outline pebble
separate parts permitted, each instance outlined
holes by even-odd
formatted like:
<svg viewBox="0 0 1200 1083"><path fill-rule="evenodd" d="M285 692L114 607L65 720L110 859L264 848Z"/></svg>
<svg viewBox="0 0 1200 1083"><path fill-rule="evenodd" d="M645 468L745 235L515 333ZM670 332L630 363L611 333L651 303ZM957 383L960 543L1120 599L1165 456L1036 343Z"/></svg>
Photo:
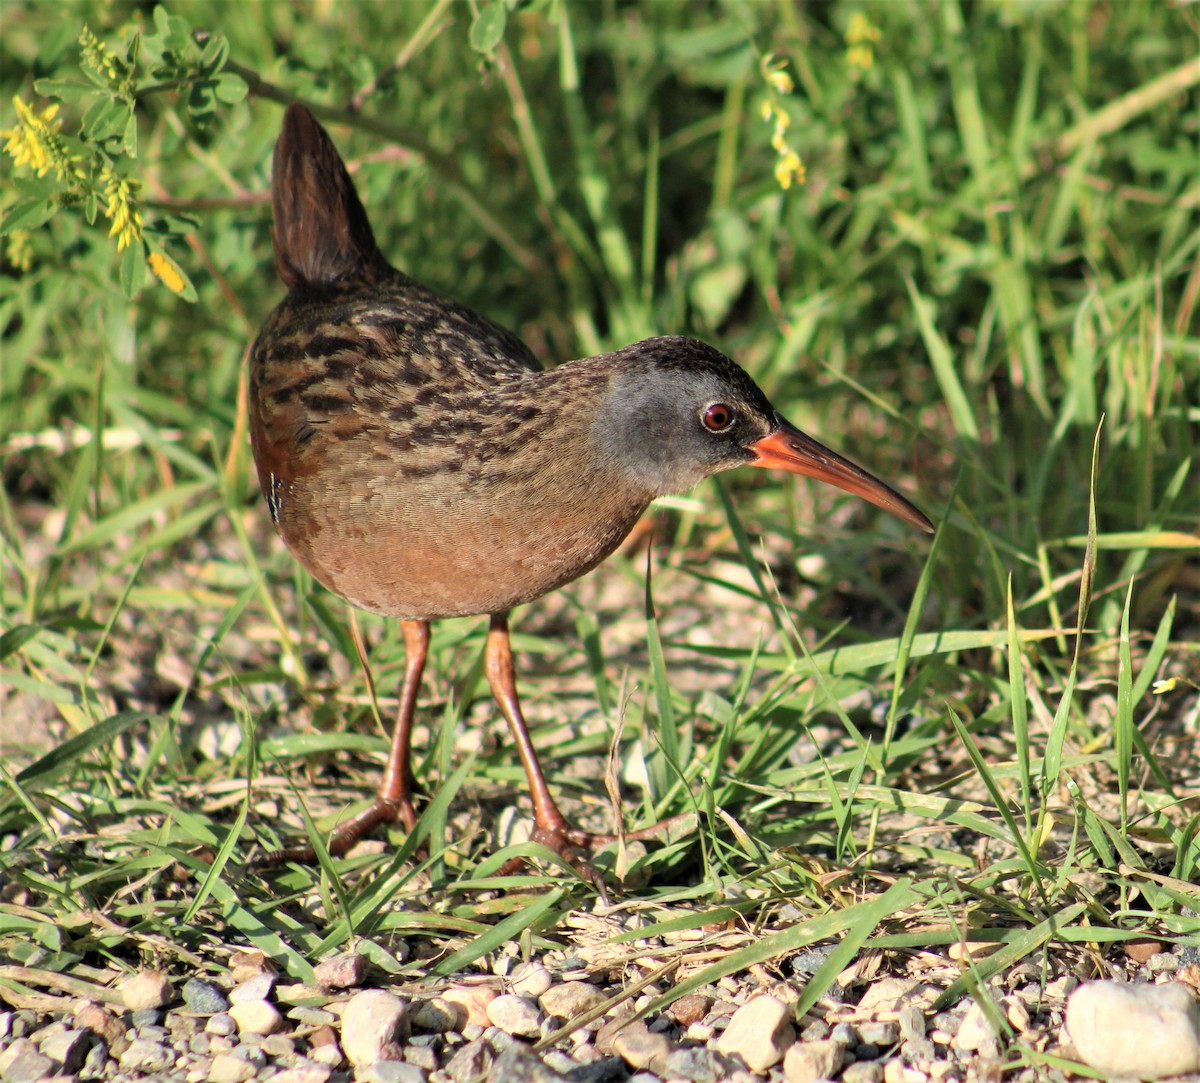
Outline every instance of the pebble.
<svg viewBox="0 0 1200 1083"><path fill-rule="evenodd" d="M590 984L579 981L571 981L552 986L540 995L539 1003L547 1015L569 1021L602 1005L608 998L602 990Z"/></svg>
<svg viewBox="0 0 1200 1083"><path fill-rule="evenodd" d="M667 1011L676 1022L685 1027L702 1022L706 1016L713 1002L713 998L702 994L687 994L672 1004Z"/></svg>
<svg viewBox="0 0 1200 1083"><path fill-rule="evenodd" d="M913 979L894 977L888 977L869 985L858 1005L859 1014L880 1015L884 1013L898 1012L905 1007L930 1007L941 992L936 986Z"/></svg>
<svg viewBox="0 0 1200 1083"><path fill-rule="evenodd" d="M235 1022L239 1033L243 1035L251 1034L266 1035L275 1033L283 1024L283 1019L277 1008L267 1000L252 1000L233 1004L230 1008L228 1014Z"/></svg>
<svg viewBox="0 0 1200 1083"><path fill-rule="evenodd" d="M491 1024L510 1035L522 1037L537 1037L540 1033L542 1021L545 1017L535 1001L516 994L503 994L492 1000L487 1007L487 1015Z"/></svg>
<svg viewBox="0 0 1200 1083"><path fill-rule="evenodd" d="M303 1062L285 1070L271 1077L271 1083L327 1083L332 1073L332 1069L325 1065L309 1060Z"/></svg>
<svg viewBox="0 0 1200 1083"><path fill-rule="evenodd" d="M536 999L549 990L553 982L551 976L545 966L539 963L527 963L517 968L513 973L511 979L511 988L513 993L528 996Z"/></svg>
<svg viewBox="0 0 1200 1083"><path fill-rule="evenodd" d="M118 987L124 1006L134 1012L145 1009L158 1009L170 1002L173 997L173 990L169 980L165 974L157 970L145 970L137 973L124 980Z"/></svg>
<svg viewBox="0 0 1200 1083"><path fill-rule="evenodd" d="M491 1023L487 1013L487 1007L498 994L494 988L483 986L452 986L442 991L438 999L454 1004L460 1005L467 1011L467 1026L488 1027Z"/></svg>
<svg viewBox="0 0 1200 1083"><path fill-rule="evenodd" d="M301 1024L314 1027L328 1025L336 1021L337 1017L331 1012L324 1009L306 1006L296 1006L287 1012L288 1017Z"/></svg>
<svg viewBox="0 0 1200 1083"><path fill-rule="evenodd" d="M1106 1075L1153 1079L1200 1072L1200 1006L1184 984L1175 982L1157 985L1096 981L1082 984L1071 993L1066 1012L1066 1028L1079 1059ZM1154 1041L1145 1040L1148 1035L1154 1035Z"/></svg>
<svg viewBox="0 0 1200 1083"><path fill-rule="evenodd" d="M867 1043L882 1047L887 1047L895 1044L899 1039L899 1027L897 1023L888 1021L862 1022L857 1028L862 1043Z"/></svg>
<svg viewBox="0 0 1200 1083"><path fill-rule="evenodd" d="M833 1079L841 1068L845 1060L846 1047L840 1042L828 1040L792 1044L784 1056L783 1070L788 1083L815 1083L819 1080Z"/></svg>
<svg viewBox="0 0 1200 1083"><path fill-rule="evenodd" d="M369 1065L381 1060L396 1060L400 1058L400 1035L406 1024L407 1004L398 997L383 990L365 990L356 994L346 1003L342 1018L341 1047L347 1059L354 1066Z"/></svg>
<svg viewBox="0 0 1200 1083"><path fill-rule="evenodd" d="M175 1055L172 1050L157 1042L139 1038L132 1041L119 1058L120 1067L125 1071L143 1071L150 1072L161 1071L172 1066L175 1061Z"/></svg>
<svg viewBox="0 0 1200 1083"><path fill-rule="evenodd" d="M487 1077L489 1083L571 1083L570 1077L556 1071L548 1066L535 1054L522 1045L516 1043L498 1055Z"/></svg>
<svg viewBox="0 0 1200 1083"><path fill-rule="evenodd" d="M877 1061L868 1061L864 1062L856 1062L847 1066L843 1071L841 1078L841 1083L881 1083L885 1075L885 1068Z"/></svg>
<svg viewBox="0 0 1200 1083"><path fill-rule="evenodd" d="M982 1051L996 1045L996 1034L982 1008L978 1002L972 1002L954 1036L952 1044L957 1049L967 1052Z"/></svg>
<svg viewBox="0 0 1200 1083"><path fill-rule="evenodd" d="M343 953L322 961L314 969L314 977L317 984L325 988L334 989L356 988L361 985L368 972L368 960L363 956L356 953Z"/></svg>
<svg viewBox="0 0 1200 1083"><path fill-rule="evenodd" d="M54 1065L50 1058L40 1053L35 1045L30 1039L22 1037L15 1040L0 1056L0 1078L7 1083L33 1083L49 1075Z"/></svg>
<svg viewBox="0 0 1200 1083"><path fill-rule="evenodd" d="M616 1033L612 1040L612 1051L635 1070L647 1068L657 1072L672 1050L671 1042L662 1034L651 1032L645 1021L640 1019L629 1023Z"/></svg>
<svg viewBox="0 0 1200 1083"><path fill-rule="evenodd" d="M782 1059L795 1038L791 1009L772 995L754 996L735 1012L725 1030L717 1041L717 1050L726 1055L738 1054L753 1072L764 1073Z"/></svg>
<svg viewBox="0 0 1200 1083"><path fill-rule="evenodd" d="M476 1039L460 1047L449 1059L442 1070L455 1083L470 1083L474 1080L484 1077L492 1063L493 1055L486 1042Z"/></svg>
<svg viewBox="0 0 1200 1083"><path fill-rule="evenodd" d="M276 980L275 974L260 973L235 986L227 996L231 1006L255 1001L265 1001L272 993Z"/></svg>
<svg viewBox="0 0 1200 1083"><path fill-rule="evenodd" d="M368 1065L363 1065L357 1068L354 1076L356 1083L427 1083L428 1075L426 1071L406 1062L394 1060L384 1060Z"/></svg>
<svg viewBox="0 0 1200 1083"><path fill-rule="evenodd" d="M40 1053L49 1058L58 1071L64 1074L75 1074L81 1066L88 1049L89 1035L84 1029L72 1029L59 1032L42 1039L38 1047Z"/></svg>
<svg viewBox="0 0 1200 1083"><path fill-rule="evenodd" d="M466 1023L468 1016L467 1010L463 1005L451 1002L439 996L415 1003L412 1010L412 1025L416 1028L437 1033L445 1033L460 1030Z"/></svg>
<svg viewBox="0 0 1200 1083"><path fill-rule="evenodd" d="M847 1023L842 1022L835 1025L829 1036L831 1040L841 1043L844 1047L851 1048L859 1045L859 1037L854 1027Z"/></svg>
<svg viewBox="0 0 1200 1083"><path fill-rule="evenodd" d="M882 1072L883 1083L928 1083L928 1076L922 1071L906 1066L901 1059L896 1058L888 1061L883 1067Z"/></svg>
<svg viewBox="0 0 1200 1083"><path fill-rule="evenodd" d="M210 1017L205 1024L205 1033L221 1037L229 1037L237 1031L237 1023L229 1013L220 1013Z"/></svg>
<svg viewBox="0 0 1200 1083"><path fill-rule="evenodd" d="M213 982L193 977L186 982L181 991L182 998L188 1009L198 1014L209 1015L224 1012L228 1009L230 1002L224 991Z"/></svg>
<svg viewBox="0 0 1200 1083"><path fill-rule="evenodd" d="M688 1046L672 1050L667 1056L663 1064L663 1073L667 1078L686 1080L690 1083L719 1083L727 1078L730 1073L730 1064L724 1057L701 1046Z"/></svg>
<svg viewBox="0 0 1200 1083"><path fill-rule="evenodd" d="M257 1074L257 1068L244 1057L240 1057L232 1053L222 1053L213 1059L212 1063L207 1076L209 1083L245 1083Z"/></svg>

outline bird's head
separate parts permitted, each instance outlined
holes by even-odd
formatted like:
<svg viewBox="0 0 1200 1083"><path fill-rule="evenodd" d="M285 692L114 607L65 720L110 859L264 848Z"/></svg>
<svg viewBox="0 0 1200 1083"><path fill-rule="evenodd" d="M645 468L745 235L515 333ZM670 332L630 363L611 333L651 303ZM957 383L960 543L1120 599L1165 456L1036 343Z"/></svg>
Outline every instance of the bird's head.
<svg viewBox="0 0 1200 1083"><path fill-rule="evenodd" d="M743 465L780 469L826 482L863 498L929 533L934 528L923 514L884 482L827 448L782 418L750 377L735 362L701 341L680 337L662 337L636 343L610 356L612 378L594 416L591 434L602 455L646 491L658 495L686 491L711 474Z"/></svg>

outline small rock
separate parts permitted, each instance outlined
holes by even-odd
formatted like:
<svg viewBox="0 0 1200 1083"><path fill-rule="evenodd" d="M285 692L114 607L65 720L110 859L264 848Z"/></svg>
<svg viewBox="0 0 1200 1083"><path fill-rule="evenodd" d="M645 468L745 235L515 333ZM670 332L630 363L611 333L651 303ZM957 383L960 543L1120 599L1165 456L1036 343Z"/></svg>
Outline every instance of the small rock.
<svg viewBox="0 0 1200 1083"><path fill-rule="evenodd" d="M412 1010L412 1025L416 1028L437 1033L445 1033L460 1030L467 1023L468 1013L464 1005L448 1001L440 996L414 1003Z"/></svg>
<svg viewBox="0 0 1200 1083"><path fill-rule="evenodd" d="M972 1002L955 1035L952 1043L956 1049L968 1052L980 1051L986 1046L994 1044L997 1035L979 1003Z"/></svg>
<svg viewBox="0 0 1200 1083"><path fill-rule="evenodd" d="M219 1013L209 1018L205 1025L205 1032L209 1034L224 1037L229 1037L237 1031L237 1023L229 1013Z"/></svg>
<svg viewBox="0 0 1200 1083"><path fill-rule="evenodd" d="M128 1043L125 1037L126 1027L112 1012L96 1003L84 1001L80 1004L75 1013L74 1022L77 1027L90 1031L104 1039L116 1057L123 1052Z"/></svg>
<svg viewBox="0 0 1200 1083"><path fill-rule="evenodd" d="M441 992L439 998L449 1003L462 1005L467 1012L467 1025L474 1025L485 1028L491 1025L487 1012L487 1006L498 995L495 989L485 986L462 985L449 987Z"/></svg>
<svg viewBox="0 0 1200 1083"><path fill-rule="evenodd" d="M783 1071L788 1083L814 1083L819 1080L833 1079L841 1068L845 1059L845 1045L831 1039L792 1044L784 1057Z"/></svg>
<svg viewBox="0 0 1200 1083"><path fill-rule="evenodd" d="M569 1078L546 1065L540 1058L526 1047L518 1043L503 1051L495 1060L488 1075L488 1083L569 1083Z"/></svg>
<svg viewBox="0 0 1200 1083"><path fill-rule="evenodd" d="M840 1043L847 1048L851 1048L857 1046L860 1040L856 1030L850 1024L842 1022L835 1025L829 1035L829 1039Z"/></svg>
<svg viewBox="0 0 1200 1083"><path fill-rule="evenodd" d="M283 1019L277 1008L267 1000L252 1000L231 1005L228 1014L236 1023L239 1034L245 1035L249 1034L268 1035L277 1031L283 1025Z"/></svg>
<svg viewBox="0 0 1200 1083"><path fill-rule="evenodd" d="M788 1007L773 996L761 995L752 998L734 1013L727 1028L717 1041L717 1050L726 1055L738 1054L753 1072L763 1073L780 1061L795 1039L795 1029L791 1022L792 1014Z"/></svg>
<svg viewBox="0 0 1200 1083"><path fill-rule="evenodd" d="M665 1059L662 1066L664 1076L668 1078L686 1080L692 1083L720 1083L729 1077L731 1070L729 1062L719 1054L698 1045L674 1049Z"/></svg>
<svg viewBox="0 0 1200 1083"><path fill-rule="evenodd" d="M713 998L702 994L687 994L672 1004L667 1010L673 1019L679 1024L686 1027L704 1020L713 1002Z"/></svg>
<svg viewBox="0 0 1200 1083"><path fill-rule="evenodd" d="M328 1066L307 1059L271 1077L271 1083L327 1083L332 1073L332 1069Z"/></svg>
<svg viewBox="0 0 1200 1083"><path fill-rule="evenodd" d="M325 988L335 989L356 988L361 984L368 971L368 960L363 956L356 953L343 953L320 962L313 970L316 983Z"/></svg>
<svg viewBox="0 0 1200 1083"><path fill-rule="evenodd" d="M261 1048L264 1054L268 1057L277 1059L291 1057L296 1051L296 1041L286 1034L274 1033L265 1037L262 1042Z"/></svg>
<svg viewBox="0 0 1200 1083"><path fill-rule="evenodd" d="M69 1075L77 1072L82 1064L87 1051L89 1040L89 1033L81 1028L63 1031L47 1037L39 1043L39 1052L50 1059L57 1067L58 1072Z"/></svg>
<svg viewBox="0 0 1200 1083"><path fill-rule="evenodd" d="M207 1078L210 1083L245 1083L257 1074L257 1067L246 1059L231 1053L222 1053L213 1059Z"/></svg>
<svg viewBox="0 0 1200 1083"><path fill-rule="evenodd" d="M193 977L186 982L181 991L183 1000L188 1009L198 1014L211 1015L226 1011L230 1003L223 990L211 981Z"/></svg>
<svg viewBox="0 0 1200 1083"><path fill-rule="evenodd" d="M124 1071L160 1072L172 1066L175 1061L175 1053L160 1043L138 1038L131 1042L119 1059L120 1068Z"/></svg>
<svg viewBox="0 0 1200 1083"><path fill-rule="evenodd" d="M515 994L504 994L493 999L487 1008L489 1022L511 1036L534 1037L539 1035L543 1016L542 1012L534 1001Z"/></svg>
<svg viewBox="0 0 1200 1083"><path fill-rule="evenodd" d="M843 1071L840 1083L881 1083L885 1074L883 1065L876 1061L869 1061L865 1062L858 1062L848 1065Z"/></svg>
<svg viewBox="0 0 1200 1083"><path fill-rule="evenodd" d="M320 1064L335 1069L340 1068L345 1061L345 1057L333 1031L331 1027L323 1027L310 1036L310 1058ZM328 1039L318 1043L313 1040L318 1034L325 1036L323 1032L328 1032Z"/></svg>
<svg viewBox="0 0 1200 1083"><path fill-rule="evenodd" d="M360 1066L355 1070L355 1083L427 1083L428 1075L425 1070L406 1062L395 1060L384 1060L373 1064Z"/></svg>
<svg viewBox="0 0 1200 1083"><path fill-rule="evenodd" d="M158 1009L170 1002L173 996L173 991L169 980L165 974L157 970L145 970L137 973L124 980L118 987L123 1002L130 1011L138 1011L144 1009Z"/></svg>
<svg viewBox="0 0 1200 1083"><path fill-rule="evenodd" d="M857 1028L861 1042L883 1047L887 1047L896 1043L899 1038L899 1028L896 1022L885 1021L873 1021L860 1023Z"/></svg>
<svg viewBox="0 0 1200 1083"><path fill-rule="evenodd" d="M602 1005L608 998L602 990L588 983L580 981L571 981L552 986L540 995L539 1003L547 1015L569 1021Z"/></svg>
<svg viewBox="0 0 1200 1083"><path fill-rule="evenodd" d="M894 1058L884 1063L882 1075L884 1083L928 1083L928 1076L922 1071L906 1066L900 1058Z"/></svg>
<svg viewBox="0 0 1200 1083"><path fill-rule="evenodd" d="M443 1070L454 1083L469 1083L485 1076L493 1060L493 1054L485 1041L475 1039L460 1047L446 1063Z"/></svg>
<svg viewBox="0 0 1200 1083"><path fill-rule="evenodd" d="M1143 1079L1152 1079L1200 1072L1200 1006L1183 983L1129 985L1108 981L1082 983L1071 995L1066 1010L1066 1025L1074 1048L1081 1059L1107 1076L1125 1076Z"/></svg>
<svg viewBox="0 0 1200 1083"><path fill-rule="evenodd" d="M862 1014L880 1014L884 1012L897 1012L906 1007L913 1006L925 1008L933 1004L941 991L936 987L918 980L896 977L888 977L872 983L865 992L858 1005L858 1011Z"/></svg>
<svg viewBox="0 0 1200 1083"><path fill-rule="evenodd" d="M159 1031L165 1034L159 1026L163 1018L163 1012L156 1008L143 1008L131 1012L129 1018L133 1027L139 1031Z"/></svg>
<svg viewBox="0 0 1200 1083"><path fill-rule="evenodd" d="M1175 972L1180 966L1180 962L1177 956L1170 952L1159 952L1150 957L1146 965L1151 973L1155 974Z"/></svg>
<svg viewBox="0 0 1200 1083"><path fill-rule="evenodd" d="M34 1083L48 1076L54 1065L52 1060L38 1051L34 1043L27 1038L18 1038L6 1049L0 1053L0 1078L7 1083Z"/></svg>
<svg viewBox="0 0 1200 1083"><path fill-rule="evenodd" d="M1149 961L1154 955L1162 952L1165 946L1162 942L1148 938L1138 938L1124 942L1123 949L1127 957L1139 964L1143 964Z"/></svg>
<svg viewBox="0 0 1200 1083"><path fill-rule="evenodd" d="M230 1004L235 1005L256 1001L265 1001L270 997L276 981L275 975L270 973L260 973L237 985L229 992L228 997Z"/></svg>
<svg viewBox="0 0 1200 1083"><path fill-rule="evenodd" d="M401 1032L407 1021L406 1003L398 997L383 990L366 990L356 994L346 1003L342 1018L342 1051L353 1066L369 1065L381 1060L398 1060L400 1056L400 1044Z"/></svg>
<svg viewBox="0 0 1200 1083"><path fill-rule="evenodd" d="M512 992L531 997L535 999L539 997L549 989L553 983L550 975L545 966L539 963L529 963L517 968L512 975Z"/></svg>
<svg viewBox="0 0 1200 1083"><path fill-rule="evenodd" d="M240 984L261 973L274 973L270 960L263 952L251 949L236 951L229 963L232 981L236 984Z"/></svg>
<svg viewBox="0 0 1200 1083"><path fill-rule="evenodd" d="M648 1068L652 1071L658 1071L672 1050L670 1041L663 1035L651 1032L644 1020L634 1020L616 1033L612 1040L612 1050L635 1070Z"/></svg>

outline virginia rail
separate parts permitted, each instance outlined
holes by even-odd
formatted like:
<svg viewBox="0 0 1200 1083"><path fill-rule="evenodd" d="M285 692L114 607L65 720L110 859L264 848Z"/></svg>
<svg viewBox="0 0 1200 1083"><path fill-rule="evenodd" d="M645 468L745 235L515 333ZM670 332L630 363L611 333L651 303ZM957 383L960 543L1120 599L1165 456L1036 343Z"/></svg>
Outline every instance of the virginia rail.
<svg viewBox="0 0 1200 1083"><path fill-rule="evenodd" d="M714 473L743 465L776 468L819 479L856 494L925 530L933 529L924 515L885 484L781 419L753 380L731 360L700 340L663 336L544 371L523 341L486 317L439 295L390 266L376 245L368 218L333 142L307 108L292 104L274 152L272 193L276 266L289 293L269 317L252 348L249 382L251 446L273 525L295 556L321 584L359 608L401 619L407 654L391 753L375 803L333 831L329 850L341 854L376 824L396 821L415 827L409 745L432 619L487 614L491 619L484 660L491 690L512 731L531 788L537 840L586 867L580 853L612 838L582 832L565 819L550 793L518 702L507 612L581 576L612 554L655 497L687 490ZM276 856L312 858L301 849Z"/></svg>

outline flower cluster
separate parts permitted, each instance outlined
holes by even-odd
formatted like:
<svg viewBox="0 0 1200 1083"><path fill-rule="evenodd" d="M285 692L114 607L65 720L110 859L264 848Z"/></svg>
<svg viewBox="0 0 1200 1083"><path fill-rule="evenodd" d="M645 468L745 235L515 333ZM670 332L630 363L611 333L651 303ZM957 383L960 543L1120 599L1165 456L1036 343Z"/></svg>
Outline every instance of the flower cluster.
<svg viewBox="0 0 1200 1083"><path fill-rule="evenodd" d="M857 75L871 68L874 64L875 54L874 46L881 40L881 30L871 22L867 16L860 12L856 12L851 15L845 34L845 40L847 44L845 59L853 74Z"/></svg>
<svg viewBox="0 0 1200 1083"><path fill-rule="evenodd" d="M62 122L58 115L58 104L51 104L39 112L17 96L12 100L18 116L16 127L0 131L0 137L4 138L4 151L10 155L17 166L29 166L39 178L52 170L59 182L70 183L83 178L81 159L76 155L70 154L60 133Z"/></svg>
<svg viewBox="0 0 1200 1083"><path fill-rule="evenodd" d="M791 118L784 101L794 91L794 83L781 62L774 61L768 56L762 60L762 73L768 89L768 95L762 106L762 119L768 123L773 123L774 129L771 142L778 156L774 171L776 179L782 189L787 190L792 184L803 185L806 175L804 163L788 138L787 133L791 123Z"/></svg>
<svg viewBox="0 0 1200 1083"><path fill-rule="evenodd" d="M106 201L104 214L113 222L108 236L117 238L117 251L122 251L131 244L141 241L143 221L141 213L137 211L137 181L119 176L107 166L102 176Z"/></svg>
<svg viewBox="0 0 1200 1083"><path fill-rule="evenodd" d="M136 88L132 65L118 58L85 24L77 40L81 51L80 57L81 67L95 76L98 82L107 82L114 91L124 97L132 97Z"/></svg>

